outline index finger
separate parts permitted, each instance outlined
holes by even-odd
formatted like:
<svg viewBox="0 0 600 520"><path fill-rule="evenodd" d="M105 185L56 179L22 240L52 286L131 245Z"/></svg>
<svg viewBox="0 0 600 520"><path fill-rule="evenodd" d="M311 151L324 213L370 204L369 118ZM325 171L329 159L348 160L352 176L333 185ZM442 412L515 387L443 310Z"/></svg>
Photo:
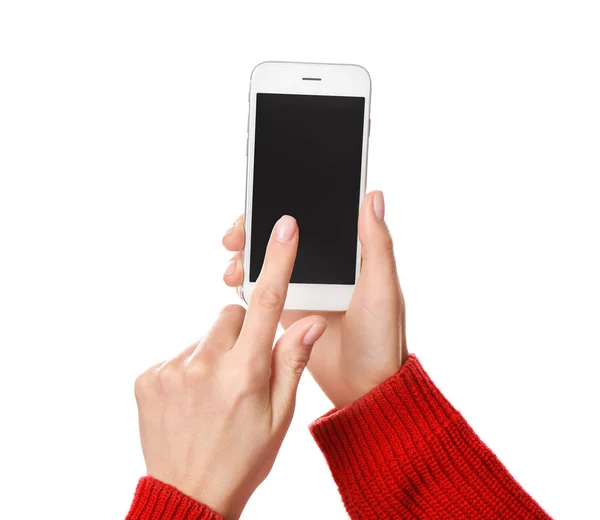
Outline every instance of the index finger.
<svg viewBox="0 0 600 520"><path fill-rule="evenodd" d="M278 324L284 305L288 287L296 256L299 235L297 223L293 217L285 215L281 217L274 227L267 247L264 261L261 271L251 295L245 320L238 340L252 350L262 350L270 354Z"/></svg>

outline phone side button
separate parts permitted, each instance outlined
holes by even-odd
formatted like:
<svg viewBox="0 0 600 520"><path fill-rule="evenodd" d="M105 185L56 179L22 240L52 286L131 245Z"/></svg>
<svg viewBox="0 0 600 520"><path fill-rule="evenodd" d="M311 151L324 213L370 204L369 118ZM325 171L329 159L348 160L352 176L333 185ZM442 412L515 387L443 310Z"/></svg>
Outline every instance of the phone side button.
<svg viewBox="0 0 600 520"><path fill-rule="evenodd" d="M249 140L247 136L246 149L246 156L248 156L248 146Z"/></svg>
<svg viewBox="0 0 600 520"><path fill-rule="evenodd" d="M371 127L371 119L369 119L368 134L369 138L370 137Z"/></svg>

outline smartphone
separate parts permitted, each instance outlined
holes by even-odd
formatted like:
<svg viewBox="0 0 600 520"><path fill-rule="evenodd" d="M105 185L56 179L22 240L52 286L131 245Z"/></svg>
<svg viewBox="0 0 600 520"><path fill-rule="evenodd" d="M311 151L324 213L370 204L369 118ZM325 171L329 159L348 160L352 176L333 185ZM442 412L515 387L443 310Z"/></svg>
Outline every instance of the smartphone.
<svg viewBox="0 0 600 520"><path fill-rule="evenodd" d="M283 214L292 215L299 225L299 247L285 303L285 309L341 311L347 309L359 274L361 254L357 230L359 207L365 194L370 115L371 79L365 68L357 65L278 62L262 62L253 69L250 82L247 151L247 176L245 218L246 243L243 253L244 279L241 291L245 302L249 301L263 264L267 244L274 225Z"/></svg>

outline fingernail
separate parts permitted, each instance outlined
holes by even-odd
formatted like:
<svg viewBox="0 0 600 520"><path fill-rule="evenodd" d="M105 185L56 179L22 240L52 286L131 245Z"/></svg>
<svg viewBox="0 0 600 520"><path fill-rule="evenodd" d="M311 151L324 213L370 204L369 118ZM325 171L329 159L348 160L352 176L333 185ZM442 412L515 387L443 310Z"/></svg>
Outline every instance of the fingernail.
<svg viewBox="0 0 600 520"><path fill-rule="evenodd" d="M373 205L375 216L378 221L383 221L385 214L385 206L383 194L381 191L377 191L374 196L373 201Z"/></svg>
<svg viewBox="0 0 600 520"><path fill-rule="evenodd" d="M237 264L236 260L231 260L228 265L225 271L225 276L228 276L234 274L236 270Z"/></svg>
<svg viewBox="0 0 600 520"><path fill-rule="evenodd" d="M305 345L311 345L315 343L319 339L323 333L327 325L327 322L323 323L315 324L305 333L302 342Z"/></svg>
<svg viewBox="0 0 600 520"><path fill-rule="evenodd" d="M286 215L279 219L276 225L276 239L280 242L284 243L290 241L293 237L295 233L296 229L296 222L294 218Z"/></svg>
<svg viewBox="0 0 600 520"><path fill-rule="evenodd" d="M236 227L236 223L234 222L227 230L225 234L223 235L226 237L233 233Z"/></svg>

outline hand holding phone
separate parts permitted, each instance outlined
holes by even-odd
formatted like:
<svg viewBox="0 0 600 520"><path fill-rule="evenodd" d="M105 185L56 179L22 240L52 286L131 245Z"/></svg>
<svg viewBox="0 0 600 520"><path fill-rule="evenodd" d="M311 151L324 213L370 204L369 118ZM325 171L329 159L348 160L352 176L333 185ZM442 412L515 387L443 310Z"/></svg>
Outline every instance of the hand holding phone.
<svg viewBox="0 0 600 520"><path fill-rule="evenodd" d="M396 373L408 357L405 329L405 313L404 300L398 278L391 237L385 221L385 205L382 193L377 191L367 194L361 206L358 221L358 231L361 244L362 258L361 274L346 312L319 313L328 320L327 330L314 346L308 367L312 375L336 408L340 409L358 399ZM238 218L222 240L225 248L235 253L224 275L225 284L237 288L243 281L242 252L245 241L243 216ZM308 316L309 312L288 310L282 313L280 324L286 329L299 319Z"/></svg>

